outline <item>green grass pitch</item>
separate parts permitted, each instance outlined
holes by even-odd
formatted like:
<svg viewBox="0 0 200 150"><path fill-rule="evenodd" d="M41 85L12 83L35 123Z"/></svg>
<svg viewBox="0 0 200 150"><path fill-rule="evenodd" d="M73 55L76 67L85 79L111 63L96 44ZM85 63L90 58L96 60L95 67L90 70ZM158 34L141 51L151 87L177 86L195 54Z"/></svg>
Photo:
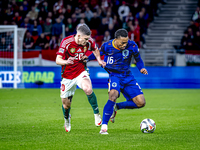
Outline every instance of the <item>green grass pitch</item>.
<svg viewBox="0 0 200 150"><path fill-rule="evenodd" d="M125 110L119 110L117 114L115 123L109 122L108 129L109 135L99 135L100 127L95 127L93 112L87 100L86 96L82 90L78 89L73 97L71 113L72 117L72 127L71 132L66 133L63 126L64 122L61 106L61 101L59 95L59 89L0 89L0 149L16 150L19 149L44 150L48 149L57 150L62 150L81 149L85 150L89 149L94 150L107 150L140 149L150 150L171 149L175 150L184 149L192 149L196 150L200 148L200 89L145 89L143 90L146 100L146 105L143 109ZM154 133L150 134L145 134L140 131L140 122L146 118L152 118L156 123L156 129ZM107 89L93 89L97 97L101 115L103 111L103 108L108 98ZM117 102L124 101L122 94Z"/></svg>

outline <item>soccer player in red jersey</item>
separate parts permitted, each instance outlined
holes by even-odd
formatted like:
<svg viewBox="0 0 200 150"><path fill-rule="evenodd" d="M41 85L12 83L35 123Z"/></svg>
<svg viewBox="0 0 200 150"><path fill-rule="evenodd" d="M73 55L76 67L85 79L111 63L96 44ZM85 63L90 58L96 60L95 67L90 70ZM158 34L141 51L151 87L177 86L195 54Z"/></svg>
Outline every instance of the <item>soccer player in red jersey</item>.
<svg viewBox="0 0 200 150"><path fill-rule="evenodd" d="M94 41L91 37L91 32L89 28L86 24L84 24L77 27L77 31L76 35L72 35L67 37L63 39L60 45L59 49L57 53L56 62L57 64L62 66L62 70L61 93L60 97L61 97L63 105L62 106L65 122L65 129L68 133L71 129L71 125L70 121L71 117L70 112L69 114L70 110L73 94L74 95L76 88L77 85L85 92L88 98L88 100L92 107L94 112L95 124L96 126L100 126L102 122L98 107L97 100L95 95L92 89L92 86L90 78L85 66L84 61L84 60L88 57L84 54L89 50L93 52L99 64L99 65L104 67L106 64L105 62L101 60L99 51Z"/></svg>

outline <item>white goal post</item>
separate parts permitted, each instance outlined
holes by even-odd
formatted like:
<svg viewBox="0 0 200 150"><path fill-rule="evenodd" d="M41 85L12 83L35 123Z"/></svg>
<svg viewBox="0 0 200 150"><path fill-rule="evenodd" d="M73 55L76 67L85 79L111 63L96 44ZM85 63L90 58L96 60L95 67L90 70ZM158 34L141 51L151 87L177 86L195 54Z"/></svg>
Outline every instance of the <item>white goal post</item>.
<svg viewBox="0 0 200 150"><path fill-rule="evenodd" d="M23 50L23 40L26 29L22 28L19 28L15 25L0 25L0 40L1 38L0 45L0 83L0 87L5 88L24 88L22 81L23 66L22 62L23 56L22 58Z"/></svg>

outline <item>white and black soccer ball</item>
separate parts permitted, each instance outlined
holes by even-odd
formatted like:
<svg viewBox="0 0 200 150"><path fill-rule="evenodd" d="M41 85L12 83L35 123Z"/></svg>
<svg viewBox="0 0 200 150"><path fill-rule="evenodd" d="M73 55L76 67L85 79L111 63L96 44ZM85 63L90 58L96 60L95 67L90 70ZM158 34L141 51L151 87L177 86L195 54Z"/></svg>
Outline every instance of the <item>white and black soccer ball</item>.
<svg viewBox="0 0 200 150"><path fill-rule="evenodd" d="M141 122L140 127L141 131L144 133L153 133L155 131L156 127L156 126L155 122L151 119L145 119Z"/></svg>

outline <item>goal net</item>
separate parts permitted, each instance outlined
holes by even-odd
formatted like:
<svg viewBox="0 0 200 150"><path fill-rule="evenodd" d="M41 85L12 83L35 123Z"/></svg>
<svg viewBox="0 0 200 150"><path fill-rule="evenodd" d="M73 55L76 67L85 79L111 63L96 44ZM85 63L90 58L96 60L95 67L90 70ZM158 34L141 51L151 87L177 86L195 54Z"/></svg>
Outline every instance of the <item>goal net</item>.
<svg viewBox="0 0 200 150"><path fill-rule="evenodd" d="M24 88L24 84L22 83L23 67L22 61L23 59L22 54L23 56L23 40L26 29L20 28L16 27L18 26L12 25L8 26L3 25L1 26L0 27L0 74L0 88Z"/></svg>

